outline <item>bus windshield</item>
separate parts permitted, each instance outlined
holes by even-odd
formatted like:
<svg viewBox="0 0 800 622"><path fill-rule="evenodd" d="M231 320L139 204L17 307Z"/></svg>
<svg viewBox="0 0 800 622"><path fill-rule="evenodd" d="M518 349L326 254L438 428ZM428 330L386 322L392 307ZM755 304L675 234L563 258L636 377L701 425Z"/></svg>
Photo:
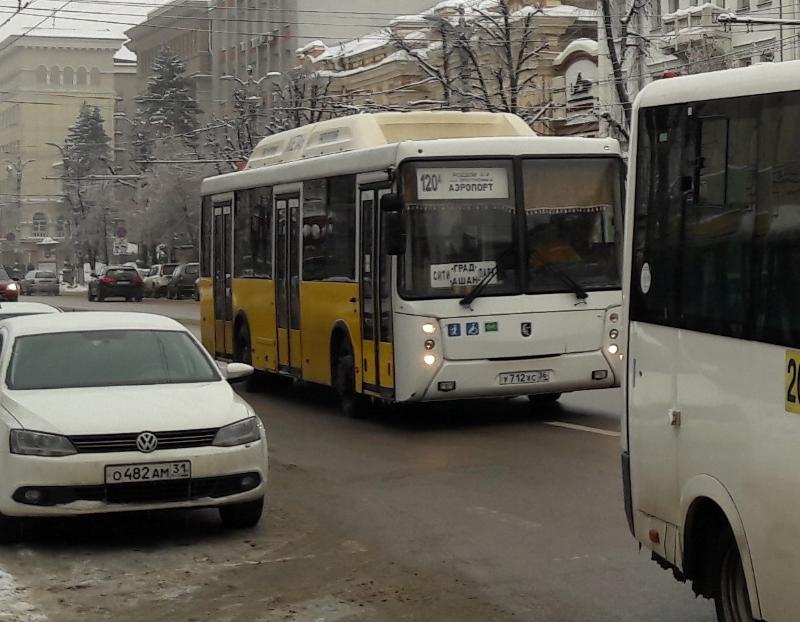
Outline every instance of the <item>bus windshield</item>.
<svg viewBox="0 0 800 622"><path fill-rule="evenodd" d="M619 268L620 226L620 162L612 158L527 158L522 161L522 179L516 180L511 159L420 162L405 165L403 172L403 197L406 212L407 248L401 262L399 290L407 298L450 298L466 296L488 273L497 272L481 292L481 296L539 293L574 292L576 288L588 291L620 288ZM520 241L520 225L523 221L526 229ZM524 219L518 212L524 209Z"/></svg>

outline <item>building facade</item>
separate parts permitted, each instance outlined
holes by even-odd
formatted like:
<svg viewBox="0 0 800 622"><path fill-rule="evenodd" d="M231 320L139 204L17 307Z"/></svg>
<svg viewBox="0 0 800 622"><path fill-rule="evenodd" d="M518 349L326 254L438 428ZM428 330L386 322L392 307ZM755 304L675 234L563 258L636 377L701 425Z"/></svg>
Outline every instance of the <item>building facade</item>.
<svg viewBox="0 0 800 622"><path fill-rule="evenodd" d="M774 24L722 26L716 19L722 12L755 18L797 18L796 9L778 0L720 0L704 3L699 0L655 0L649 10L634 12L630 23L625 55L621 62L621 76L629 101L633 102L637 93L654 79L740 67L763 62L777 62L800 58L797 27ZM610 58L606 34L601 27L600 37L598 90L601 104L605 111L603 132L627 142L627 122L620 97L615 85L614 71ZM626 9L621 2L610 2L609 11L615 15ZM598 10L602 10L603 0L599 0ZM620 36L615 26L614 37Z"/></svg>
<svg viewBox="0 0 800 622"><path fill-rule="evenodd" d="M398 110L418 108L445 108L484 109L514 112L527 119L540 134L595 136L599 130L596 104L597 55L597 13L580 0L568 3L557 0L511 0L506 7L510 17L510 27L493 32L497 39L490 42L485 31L473 25L478 20L485 24L485 14L502 10L497 3L445 0L418 15L401 16L392 20L387 27L348 42L332 45L317 41L297 50L306 71L330 80L329 98L343 110L364 108ZM512 102L502 90L491 77L501 70L506 73L514 71L519 85L516 102ZM504 66L497 50L506 34L511 41L515 58L528 58L524 63ZM478 75L470 55L474 55L487 85L485 92L478 88Z"/></svg>
<svg viewBox="0 0 800 622"><path fill-rule="evenodd" d="M30 266L45 265L60 269L72 255L72 248L63 241L68 238L71 222L63 201L61 176L62 158L57 146L63 146L69 127L73 125L84 102L100 109L108 136L114 136L115 77L114 56L125 39L98 34L90 37L75 37L73 33L43 30L23 36L11 36L0 43L0 81L4 86L0 103L0 255L3 265L23 270Z"/></svg>
<svg viewBox="0 0 800 622"><path fill-rule="evenodd" d="M338 42L345 42L370 33L386 21L380 14L391 14L399 7L388 0L350 0L346 3L332 5L328 0L211 0L212 46L212 71L213 75L212 94L218 112L230 112L233 91L236 87L235 81L220 79L226 75L234 76L244 81L248 79L248 66L252 66L255 78L263 77L272 72L287 75L297 66L296 50L316 40L324 39L331 45ZM402 10L411 12L425 10L431 6L431 0L405 0Z"/></svg>
<svg viewBox="0 0 800 622"><path fill-rule="evenodd" d="M186 75L192 84L193 94L202 112L201 118L207 118L213 111L211 92L212 74L210 44L210 21L207 0L173 0L149 13L142 23L128 30L126 34L130 39L126 45L137 57L137 90L139 94L146 93L147 83L152 74L153 63L161 48L166 45L186 64Z"/></svg>

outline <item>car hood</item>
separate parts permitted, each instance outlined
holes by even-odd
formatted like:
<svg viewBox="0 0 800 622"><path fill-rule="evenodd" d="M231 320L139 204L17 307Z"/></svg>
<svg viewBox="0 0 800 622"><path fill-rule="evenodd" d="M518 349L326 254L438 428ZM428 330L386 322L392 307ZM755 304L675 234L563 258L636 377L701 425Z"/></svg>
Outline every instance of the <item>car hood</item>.
<svg viewBox="0 0 800 622"><path fill-rule="evenodd" d="M226 381L214 383L157 385L126 387L102 387L20 391L7 391L0 399L0 403L24 428L67 435L102 434L195 429L218 427L240 420L252 414L251 409L231 388Z"/></svg>

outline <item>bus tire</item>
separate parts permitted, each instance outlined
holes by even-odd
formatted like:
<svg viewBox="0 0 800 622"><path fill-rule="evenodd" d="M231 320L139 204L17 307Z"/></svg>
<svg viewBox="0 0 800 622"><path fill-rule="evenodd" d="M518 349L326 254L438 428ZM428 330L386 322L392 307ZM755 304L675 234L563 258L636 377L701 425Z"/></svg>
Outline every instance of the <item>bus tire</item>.
<svg viewBox="0 0 800 622"><path fill-rule="evenodd" d="M354 357L350 349L343 349L337 358L334 370L334 386L339 397L341 411L346 416L350 418L361 418L367 415L366 400L355 392L355 366Z"/></svg>
<svg viewBox="0 0 800 622"><path fill-rule="evenodd" d="M716 583L714 587L714 600L718 622L756 622L751 610L750 599L746 579L740 554L734 537L729 529L725 529L722 533L717 544L715 553Z"/></svg>
<svg viewBox="0 0 800 622"><path fill-rule="evenodd" d="M553 404L559 400L562 394L560 393L544 393L542 394L533 394L527 396L531 404L537 406L542 406L550 404Z"/></svg>

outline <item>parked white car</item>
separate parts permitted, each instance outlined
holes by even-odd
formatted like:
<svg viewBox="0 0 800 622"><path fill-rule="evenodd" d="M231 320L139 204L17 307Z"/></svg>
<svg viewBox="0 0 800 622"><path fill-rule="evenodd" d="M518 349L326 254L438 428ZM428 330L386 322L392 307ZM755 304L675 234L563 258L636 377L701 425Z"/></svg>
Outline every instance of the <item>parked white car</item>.
<svg viewBox="0 0 800 622"><path fill-rule="evenodd" d="M152 266L148 274L144 279L143 291L145 297L151 297L158 298L167 294L167 287L172 277L173 273L179 264L175 263L157 264Z"/></svg>
<svg viewBox="0 0 800 622"><path fill-rule="evenodd" d="M250 406L234 392L227 381L246 378L253 368L242 364L218 365L184 327L169 318L150 314L89 312L9 319L0 323L0 438L9 439L0 444L0 536L14 538L21 517L54 516L174 508L217 507L226 527L251 527L261 518L267 475L267 445L264 427Z"/></svg>

